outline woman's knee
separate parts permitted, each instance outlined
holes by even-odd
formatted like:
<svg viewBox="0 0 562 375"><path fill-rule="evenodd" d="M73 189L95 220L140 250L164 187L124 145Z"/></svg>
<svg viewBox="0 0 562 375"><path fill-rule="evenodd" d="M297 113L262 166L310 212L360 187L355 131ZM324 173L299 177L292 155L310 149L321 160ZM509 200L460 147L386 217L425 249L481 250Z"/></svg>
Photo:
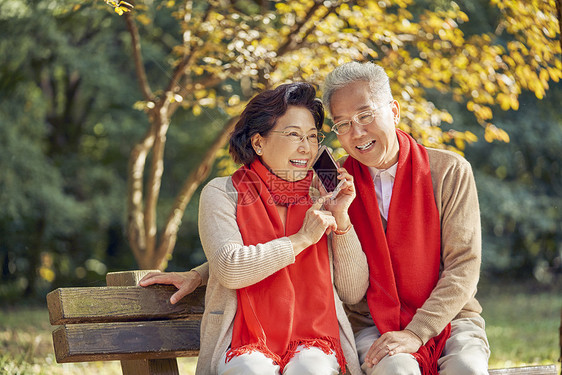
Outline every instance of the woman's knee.
<svg viewBox="0 0 562 375"><path fill-rule="evenodd" d="M218 366L217 371L218 375L236 375L240 374L255 375L279 375L279 366L274 364L272 360L259 352L251 352L236 356L227 361L224 355Z"/></svg>
<svg viewBox="0 0 562 375"><path fill-rule="evenodd" d="M335 375L339 374L339 366L335 354L327 354L317 348L313 347L309 348L299 347L298 351L288 363L283 372L284 375Z"/></svg>

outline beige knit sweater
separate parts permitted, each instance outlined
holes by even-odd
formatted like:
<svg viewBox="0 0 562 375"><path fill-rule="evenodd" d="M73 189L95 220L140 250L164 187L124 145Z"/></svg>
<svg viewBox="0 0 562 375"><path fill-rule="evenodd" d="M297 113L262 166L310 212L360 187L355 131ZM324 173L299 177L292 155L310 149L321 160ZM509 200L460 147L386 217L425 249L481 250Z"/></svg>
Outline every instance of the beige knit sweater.
<svg viewBox="0 0 562 375"><path fill-rule="evenodd" d="M479 316L482 309L475 297L481 264L481 232L479 206L476 187L470 164L463 158L457 154L449 151L427 148L431 172L435 200L438 208L441 226L441 271L439 281L430 296L417 312L406 328L420 337L424 343L441 332L448 323L459 318ZM355 332L367 326L373 325L366 300L362 299L361 303L346 306L351 323Z"/></svg>
<svg viewBox="0 0 562 375"><path fill-rule="evenodd" d="M236 221L237 193L230 177L214 178L201 192L199 211L199 234L208 262L196 269L207 282L205 305L205 311L202 318L200 351L196 371L197 375L215 375L218 362L231 343L233 323L237 307L236 289L252 285L296 261L291 241L285 237L254 246L244 246ZM340 337L342 348L348 364L348 373L355 375L361 374L352 331L341 301L351 304L359 302L364 295L368 285L368 267L355 230L342 235L330 235L328 243L334 289L335 306L340 329Z"/></svg>

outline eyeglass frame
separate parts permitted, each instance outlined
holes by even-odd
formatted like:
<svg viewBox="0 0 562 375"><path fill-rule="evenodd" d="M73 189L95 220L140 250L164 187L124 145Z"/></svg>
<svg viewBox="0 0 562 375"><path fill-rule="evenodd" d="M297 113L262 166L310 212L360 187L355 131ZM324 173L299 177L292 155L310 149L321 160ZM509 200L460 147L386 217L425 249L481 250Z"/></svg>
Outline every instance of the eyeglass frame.
<svg viewBox="0 0 562 375"><path fill-rule="evenodd" d="M359 125L366 126L370 124L374 121L377 116L377 111L387 105L390 105L395 101L393 100L385 104L379 106L373 109L369 109L355 113L350 120L341 120L336 123L331 127L331 131L339 135L344 135L349 133L354 122ZM366 123L363 123L357 120L359 116L366 113L370 113L374 119ZM350 123L349 130L343 133L339 133L336 129L344 123Z"/></svg>
<svg viewBox="0 0 562 375"><path fill-rule="evenodd" d="M301 136L299 141L298 142L294 141L296 142L291 141L291 143L298 144L303 142L305 138L306 138L309 144L316 144L320 145L325 139L326 137L323 133L319 132L316 133L316 134L318 138L318 142L316 143L310 141L309 137L310 135L305 134ZM287 136L291 133L297 133L298 135L298 132L291 130L277 131L271 130L270 133L278 133L283 134Z"/></svg>

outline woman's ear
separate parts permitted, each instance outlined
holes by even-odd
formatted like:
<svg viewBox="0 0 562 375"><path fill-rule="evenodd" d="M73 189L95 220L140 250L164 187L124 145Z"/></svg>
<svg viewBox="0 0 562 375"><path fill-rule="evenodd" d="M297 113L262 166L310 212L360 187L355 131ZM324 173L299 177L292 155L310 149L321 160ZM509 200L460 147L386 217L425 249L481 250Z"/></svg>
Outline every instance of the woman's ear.
<svg viewBox="0 0 562 375"><path fill-rule="evenodd" d="M251 139L252 146L257 155L259 155L261 156L263 152L262 148L263 144L263 137L258 133L256 134L254 134Z"/></svg>

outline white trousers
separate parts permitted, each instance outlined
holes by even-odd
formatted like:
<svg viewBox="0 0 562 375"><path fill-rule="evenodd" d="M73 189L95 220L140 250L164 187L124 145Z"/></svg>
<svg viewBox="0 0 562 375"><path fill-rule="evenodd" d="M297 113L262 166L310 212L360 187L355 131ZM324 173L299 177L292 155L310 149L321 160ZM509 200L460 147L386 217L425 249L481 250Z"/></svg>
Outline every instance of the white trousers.
<svg viewBox="0 0 562 375"><path fill-rule="evenodd" d="M282 373L284 375L339 375L339 367L335 353L326 354L320 349L313 347L307 348L303 346L298 346L297 352L285 367ZM219 362L218 369L218 375L280 375L280 367L262 353L255 351L234 357L226 364L226 352Z"/></svg>
<svg viewBox="0 0 562 375"><path fill-rule="evenodd" d="M456 319L451 324L451 335L447 341L442 355L438 362L440 375L488 375L488 362L490 351L483 318L472 318ZM418 363L412 355L402 353L384 357L378 364L371 368L367 367L364 362L369 349L375 340L381 336L376 326L372 326L359 331L355 336L356 344L362 369L367 375L420 375L421 373Z"/></svg>

